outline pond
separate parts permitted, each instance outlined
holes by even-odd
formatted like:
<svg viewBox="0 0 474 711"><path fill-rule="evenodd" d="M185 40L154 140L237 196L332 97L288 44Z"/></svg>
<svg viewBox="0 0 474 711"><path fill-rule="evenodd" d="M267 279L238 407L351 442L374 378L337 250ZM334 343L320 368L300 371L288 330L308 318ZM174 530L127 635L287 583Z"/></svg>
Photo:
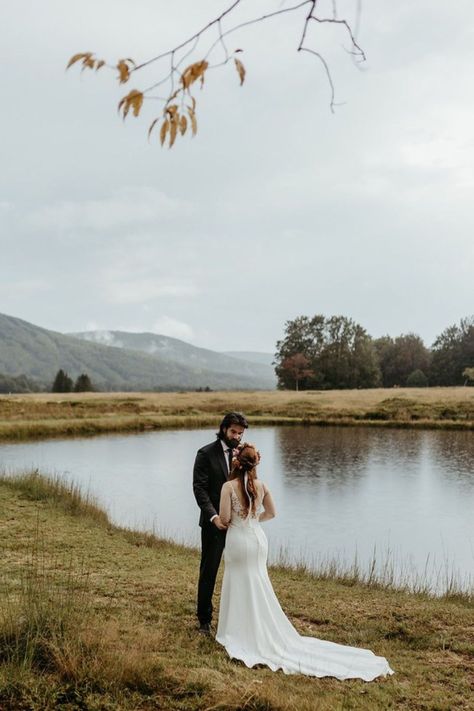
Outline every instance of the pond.
<svg viewBox="0 0 474 711"><path fill-rule="evenodd" d="M465 590L474 581L474 436L469 432L293 426L252 428L246 439L256 443L263 454L258 476L270 486L277 505L277 518L265 524L273 561L301 562L315 569L332 561L345 569L357 563L364 572L373 564L379 573L384 570L401 582L429 582L434 590L444 590L451 575ZM43 441L0 445L0 468L12 473L34 468L72 480L94 495L115 523L156 532L192 546L199 544L198 511L192 492L192 468L196 449L214 439L214 430L160 431L143 434Z"/></svg>

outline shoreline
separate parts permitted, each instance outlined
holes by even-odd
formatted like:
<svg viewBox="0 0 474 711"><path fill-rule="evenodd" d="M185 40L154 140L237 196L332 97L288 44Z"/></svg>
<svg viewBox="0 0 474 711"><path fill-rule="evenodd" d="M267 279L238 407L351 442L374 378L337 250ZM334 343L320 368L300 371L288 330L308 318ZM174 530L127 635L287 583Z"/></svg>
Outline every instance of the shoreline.
<svg viewBox="0 0 474 711"><path fill-rule="evenodd" d="M349 391L308 391L304 392L272 391L237 392L113 393L0 395L0 442L17 442L43 438L85 436L115 433L133 433L163 429L187 429L216 426L224 412L232 409L243 411L252 427L264 426L367 427L405 429L473 431L474 427L474 388L451 388L415 389L384 389Z"/></svg>

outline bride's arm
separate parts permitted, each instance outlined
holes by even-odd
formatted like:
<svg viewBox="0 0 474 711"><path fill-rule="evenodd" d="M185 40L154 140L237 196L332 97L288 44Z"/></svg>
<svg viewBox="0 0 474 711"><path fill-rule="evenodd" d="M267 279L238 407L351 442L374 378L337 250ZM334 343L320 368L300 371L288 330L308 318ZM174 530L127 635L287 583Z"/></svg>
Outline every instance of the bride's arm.
<svg viewBox="0 0 474 711"><path fill-rule="evenodd" d="M271 494L269 490L266 485L262 483L263 489L263 497L262 504L265 511L259 515L259 522L265 521L271 519L275 517L276 513L275 505Z"/></svg>
<svg viewBox="0 0 474 711"><path fill-rule="evenodd" d="M231 517L231 485L229 481L223 484L221 491L219 513L219 517L222 524L227 527L230 521Z"/></svg>

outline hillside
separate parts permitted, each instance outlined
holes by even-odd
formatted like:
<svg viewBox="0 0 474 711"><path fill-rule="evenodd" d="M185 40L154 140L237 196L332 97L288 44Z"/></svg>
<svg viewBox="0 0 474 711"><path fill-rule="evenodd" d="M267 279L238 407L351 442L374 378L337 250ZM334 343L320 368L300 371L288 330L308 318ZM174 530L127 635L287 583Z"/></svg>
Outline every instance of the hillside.
<svg viewBox="0 0 474 711"><path fill-rule="evenodd" d="M17 318L0 314L0 373L9 376L25 375L46 387L50 385L58 369L63 367L73 379L82 372L87 372L97 388L104 390L160 390L209 388L216 389L265 389L273 387L272 379L246 373L241 369L234 372L215 371L192 362L186 364L163 358L158 354L151 355L143 352L93 343L42 328Z"/></svg>
<svg viewBox="0 0 474 711"><path fill-rule="evenodd" d="M276 387L276 379L273 367L266 362L258 362L250 357L247 359L242 356L233 357L229 354L220 353L207 349L197 347L181 340L163 335L146 332L142 333L134 333L119 331L87 331L89 332L72 333L68 335L91 342L145 353L164 360L196 369L203 369L218 373L232 374L233 376L256 378L267 384L260 387L271 388Z"/></svg>
<svg viewBox="0 0 474 711"><path fill-rule="evenodd" d="M224 354L228 356L242 360L248 361L254 363L262 364L267 366L273 368L272 364L275 358L275 354L271 353L252 351L225 351Z"/></svg>

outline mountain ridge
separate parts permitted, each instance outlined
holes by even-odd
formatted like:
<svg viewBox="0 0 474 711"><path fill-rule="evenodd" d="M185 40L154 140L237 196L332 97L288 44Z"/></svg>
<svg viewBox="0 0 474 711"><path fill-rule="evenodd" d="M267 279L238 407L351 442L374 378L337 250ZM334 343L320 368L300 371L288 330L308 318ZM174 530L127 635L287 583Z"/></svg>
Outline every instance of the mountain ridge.
<svg viewBox="0 0 474 711"><path fill-rule="evenodd" d="M230 373L241 376L259 377L270 382L276 382L273 369L266 364L256 362L235 356L192 345L180 339L150 332L135 333L123 331L110 330L108 331L91 331L70 333L69 335L89 342L105 344L112 346L146 353L153 356L158 356L167 361L209 370L220 373Z"/></svg>
<svg viewBox="0 0 474 711"><path fill-rule="evenodd" d="M91 342L70 334L64 334L41 327L16 317L0 314L0 373L15 377L22 375L32 378L44 387L50 387L58 368L63 368L74 378L82 372L87 372L95 386L100 390L173 390L207 388L218 389L273 389L274 381L263 374L253 374L244 368L241 372L229 372L209 369L201 364L187 364L136 350Z"/></svg>

